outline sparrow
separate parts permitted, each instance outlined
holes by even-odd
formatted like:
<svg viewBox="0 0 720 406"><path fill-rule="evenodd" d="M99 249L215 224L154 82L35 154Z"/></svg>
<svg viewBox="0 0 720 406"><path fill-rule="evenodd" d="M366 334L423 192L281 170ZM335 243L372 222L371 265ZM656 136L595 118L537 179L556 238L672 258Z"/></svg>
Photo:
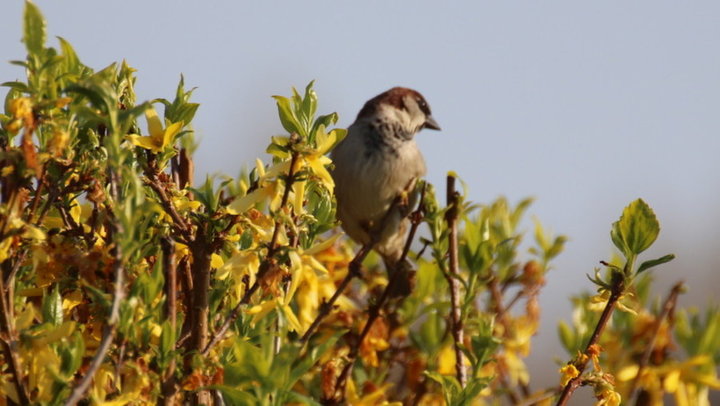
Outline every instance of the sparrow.
<svg viewBox="0 0 720 406"><path fill-rule="evenodd" d="M423 129L441 130L432 115L429 105L419 92L405 87L395 87L367 101L348 130L347 136L332 150L331 157L334 164L331 174L334 180L337 205L337 216L343 229L353 240L363 245L375 242L373 248L382 258L390 274L400 266L399 261L402 255L409 226L408 214L417 203L419 197L415 189L416 181L426 174L426 164L413 136Z"/></svg>

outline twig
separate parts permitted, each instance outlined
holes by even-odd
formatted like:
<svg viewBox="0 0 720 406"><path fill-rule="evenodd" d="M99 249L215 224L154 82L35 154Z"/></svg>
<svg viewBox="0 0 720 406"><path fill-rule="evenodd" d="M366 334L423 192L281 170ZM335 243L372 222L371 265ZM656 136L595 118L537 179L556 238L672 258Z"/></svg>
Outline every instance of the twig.
<svg viewBox="0 0 720 406"><path fill-rule="evenodd" d="M657 317L652 333L651 340L645 348L644 352L638 363L638 370L634 380L629 391L628 399L633 399L635 393L638 386L642 374L645 368L648 364L653 350L657 341L659 332L665 319L671 319L674 312L678 297L682 292L684 288L684 283L682 281L675 283L663 304L661 312Z"/></svg>
<svg viewBox="0 0 720 406"><path fill-rule="evenodd" d="M324 301L320 306L318 314L312 323L301 338L299 342L304 343L308 341L322 321L330 312L334 306L335 303L342 294L354 277L359 277L362 263L370 252L374 244L367 244L362 246L348 266L348 273L338 286L334 294L328 301Z"/></svg>
<svg viewBox="0 0 720 406"><path fill-rule="evenodd" d="M116 241L111 251L114 253L114 261L113 265L115 276L113 298L109 319L103 330L103 337L97 351L94 356L87 371L83 377L74 388L70 396L65 403L66 406L73 406L82 399L84 395L91 383L95 374L102 364L117 331L117 326L119 318L119 311L120 303L125 296L124 285L124 271L122 253L119 245ZM110 230L113 236L121 235L123 231L122 225L116 221L111 224ZM111 188L116 202L117 200L117 181L114 173L110 173L110 178Z"/></svg>
<svg viewBox="0 0 720 406"><path fill-rule="evenodd" d="M622 295L625 289L623 276L617 271L613 276L610 296L593 333L584 351L585 357L579 357L575 360L574 365L578 372L577 376L569 380L562 390L556 406L565 406L572 394L582 383L582 375L590 359L591 347L597 344L604 329L610 320L615 307L618 301Z"/></svg>
<svg viewBox="0 0 720 406"><path fill-rule="evenodd" d="M335 399L330 400L334 403L337 402L342 403L344 399L345 388L351 371L358 356L359 350L363 342L377 319L380 315L380 312L391 295L396 284L404 274L396 269L391 275L390 279L377 302L369 308L369 312L368 319L359 337L354 346L352 346L348 355L348 362L343 369L337 379L335 387ZM407 257L411 245L418 228L422 221L423 217L426 186L427 185L423 184L419 203L416 210L410 214L411 225L402 254L397 263L402 264Z"/></svg>
<svg viewBox="0 0 720 406"><path fill-rule="evenodd" d="M154 169L149 168L145 170L146 176L146 184L148 184L158 196L161 204L164 209L172 219L175 225L180 231L186 241L190 242L194 240L194 236L192 234L191 228L179 214L176 209L174 204L168 196L165 189L162 185L157 173Z"/></svg>
<svg viewBox="0 0 720 406"><path fill-rule="evenodd" d="M190 315L191 315L190 309L192 308L192 296L193 284L191 271L188 257L186 256L180 260L179 266L181 275L180 282L181 280L181 288L183 292L183 304L185 313L188 317L185 316L180 336L175 345L177 349L182 347L186 340L190 337L192 322Z"/></svg>
<svg viewBox="0 0 720 406"><path fill-rule="evenodd" d="M46 176L46 164L43 164L41 170L41 174L38 180L38 185L31 207L30 211L28 215L28 222L32 222L32 219L39 205L41 194L42 194Z"/></svg>
<svg viewBox="0 0 720 406"><path fill-rule="evenodd" d="M446 214L446 219L449 230L449 269L445 276L448 282L450 288L451 304L451 325L456 357L456 372L459 383L464 388L467 382L467 374L462 346L464 341L464 334L460 308L458 272L457 220L459 213L459 195L455 189L455 177L448 174L447 181L447 202L448 210Z"/></svg>
<svg viewBox="0 0 720 406"><path fill-rule="evenodd" d="M492 277L488 282L488 289L492 298L492 302L491 311L495 313L495 318L503 325L505 334L510 332L514 329L507 317L507 308L503 306L503 295L495 277ZM505 389L507 397L513 405L518 403L519 398L513 388L511 388L506 378L507 371L502 366L499 371L501 386ZM518 299L520 291L517 297Z"/></svg>
<svg viewBox="0 0 720 406"><path fill-rule="evenodd" d="M170 322L170 328L174 335L177 330L177 268L174 256L175 252L174 243L171 238L161 238L161 246L163 257L163 264L165 271L165 291L166 295L165 312L165 316ZM163 398L163 403L167 405L171 405L175 403L174 396L177 390L176 387L175 371L176 365L175 356L170 361L167 369L164 374L162 386Z"/></svg>
<svg viewBox="0 0 720 406"><path fill-rule="evenodd" d="M557 395L557 391L553 389L549 389L542 392L538 393L519 401L516 403L514 403L514 406L532 406L540 404L544 400L551 398Z"/></svg>
<svg viewBox="0 0 720 406"><path fill-rule="evenodd" d="M232 323L236 320L240 313L240 308L249 302L251 298L260 286L260 284L268 271L274 264L274 257L278 249L277 240L283 223L277 218L274 223L274 228L267 254L258 270L255 282L250 288L248 288L239 302L233 309L207 345L201 352L204 357L224 336ZM285 184L285 188L278 211L284 210L287 205L289 198L290 191L295 180L295 166L299 156L299 152L294 151L291 157L290 166Z"/></svg>
<svg viewBox="0 0 720 406"><path fill-rule="evenodd" d="M13 325L13 318L10 317L10 308L13 304L11 298L6 295L3 279L0 275L0 321L3 325L0 325L0 331L4 331L5 338L0 337L3 347L5 361L7 362L18 397L21 404L29 404L29 398L27 390L22 379L22 369L18 353L18 345L16 337L16 332Z"/></svg>

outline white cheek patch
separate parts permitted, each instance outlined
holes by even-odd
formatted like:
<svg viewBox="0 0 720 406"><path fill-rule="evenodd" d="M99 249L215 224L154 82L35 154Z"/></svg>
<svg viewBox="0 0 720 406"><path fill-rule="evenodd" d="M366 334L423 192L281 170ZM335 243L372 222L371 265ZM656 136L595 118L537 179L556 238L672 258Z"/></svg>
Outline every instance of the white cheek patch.
<svg viewBox="0 0 720 406"><path fill-rule="evenodd" d="M414 97L410 96L406 96L404 99L404 103L407 109L407 118L408 128L413 128L420 129L424 124L426 119L424 114L417 103Z"/></svg>

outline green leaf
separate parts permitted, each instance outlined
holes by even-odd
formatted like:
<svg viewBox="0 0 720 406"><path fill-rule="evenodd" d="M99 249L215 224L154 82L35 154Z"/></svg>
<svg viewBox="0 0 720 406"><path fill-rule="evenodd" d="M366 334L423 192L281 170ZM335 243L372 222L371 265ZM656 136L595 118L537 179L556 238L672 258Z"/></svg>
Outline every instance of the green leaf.
<svg viewBox="0 0 720 406"><path fill-rule="evenodd" d="M169 320L167 320L162 324L162 328L160 340L160 358L164 361L168 361L170 356L173 351L175 347L176 337L175 338L176 333L174 329L173 329Z"/></svg>
<svg viewBox="0 0 720 406"><path fill-rule="evenodd" d="M484 377L486 378L474 378L469 381L466 385L464 389L460 392L457 398L453 400L452 404L460 406L461 405L471 405L473 401L484 388L488 386L491 378Z"/></svg>
<svg viewBox="0 0 720 406"><path fill-rule="evenodd" d="M345 334L346 330L341 330L336 333L315 347L311 348L303 359L295 366L291 370L288 382L288 386L292 387L311 367L317 363L318 359L324 355L330 348L332 348L339 337Z"/></svg>
<svg viewBox="0 0 720 406"><path fill-rule="evenodd" d="M42 310L43 320L57 326L58 325L62 324L63 320L62 297L60 296L58 284L56 284L51 292L43 297L42 306Z"/></svg>
<svg viewBox="0 0 720 406"><path fill-rule="evenodd" d="M283 127L289 133L296 133L302 135L301 131L301 127L291 107L290 103L290 99L280 96L273 96L277 103L278 111L280 120Z"/></svg>
<svg viewBox="0 0 720 406"><path fill-rule="evenodd" d="M26 1L24 15L24 30L23 41L25 44L29 54L36 55L42 51L46 40L46 23L38 7L30 1Z"/></svg>
<svg viewBox="0 0 720 406"><path fill-rule="evenodd" d="M558 334L565 349L570 353L576 350L575 345L575 336L572 331L568 324L561 320L558 325Z"/></svg>
<svg viewBox="0 0 720 406"><path fill-rule="evenodd" d="M651 246L659 234L660 227L655 215L651 208L641 199L637 199L625 208L621 217L613 226L611 233L611 237L615 245L628 257L632 254L636 255L644 251Z"/></svg>
<svg viewBox="0 0 720 406"><path fill-rule="evenodd" d="M229 386L223 385L214 385L209 388L218 390L222 393L225 404L233 406L251 406L256 405L259 403L257 398L253 396L248 392L236 389Z"/></svg>
<svg viewBox="0 0 720 406"><path fill-rule="evenodd" d="M31 93L31 91L30 87L26 84L22 82L15 81L13 82L5 82L1 84L0 85L1 86L6 87L10 87L10 88L18 91L24 93Z"/></svg>
<svg viewBox="0 0 720 406"><path fill-rule="evenodd" d="M79 65L81 66L79 59L74 49L68 41L61 37L57 37L60 43L61 49L65 64L66 69L68 72L77 73Z"/></svg>
<svg viewBox="0 0 720 406"><path fill-rule="evenodd" d="M636 274L639 274L644 271L659 265L669 262L675 258L675 254L669 254L662 257L653 260L649 260L642 263L638 269Z"/></svg>
<svg viewBox="0 0 720 406"><path fill-rule="evenodd" d="M85 352L85 344L82 335L78 330L73 335L70 343L59 350L59 354L61 357L61 364L60 373L64 375L65 377L70 378L75 374L82 364L83 356Z"/></svg>

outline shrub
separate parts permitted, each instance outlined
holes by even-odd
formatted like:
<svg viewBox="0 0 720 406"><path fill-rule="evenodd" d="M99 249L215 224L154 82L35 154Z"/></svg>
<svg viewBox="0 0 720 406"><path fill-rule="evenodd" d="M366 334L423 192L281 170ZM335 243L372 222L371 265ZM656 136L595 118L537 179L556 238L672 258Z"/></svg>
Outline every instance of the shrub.
<svg viewBox="0 0 720 406"><path fill-rule="evenodd" d="M317 97L310 83L302 93L275 97L285 136L273 137L267 151L271 158L238 177L209 177L197 184L192 177L193 119L198 109L181 78L174 98L136 102L134 70L124 62L96 71L82 63L69 43L61 38L59 49L46 47L45 23L37 7L27 2L24 16L27 59L13 62L26 68L27 81L9 82L0 135L0 202L0 336L2 343L0 389L5 404L73 404L88 401L99 404L189 403L262 404L470 404L499 403L503 397L516 404L548 403L557 395L561 405L579 385L592 385L599 404L611 405L634 395L659 403L666 392L693 404L707 403L709 389L720 386L714 372L720 353L720 311L710 308L703 317L676 311L675 302L683 287L677 285L661 306L648 306L649 269L673 259L671 255L637 264L638 257L657 237L660 227L650 207L641 200L630 203L610 234L622 257L605 263L592 279L599 294L576 296L573 325L560 324L560 338L573 359L560 368L562 387L533 391L524 362L539 324L538 296L552 261L563 249L565 238L551 236L536 222L533 247L523 253L519 226L530 200L512 204L501 198L487 205L470 203L455 188L455 174L449 174L446 204L438 203L432 184L420 183L421 203L413 213L408 249L420 225L427 230L411 256L417 263L417 286L408 298L388 298L390 281L372 254L355 246L336 230L330 159L325 155L346 133L335 127L337 114L317 115ZM685 355L674 352L674 341L683 347Z"/></svg>

